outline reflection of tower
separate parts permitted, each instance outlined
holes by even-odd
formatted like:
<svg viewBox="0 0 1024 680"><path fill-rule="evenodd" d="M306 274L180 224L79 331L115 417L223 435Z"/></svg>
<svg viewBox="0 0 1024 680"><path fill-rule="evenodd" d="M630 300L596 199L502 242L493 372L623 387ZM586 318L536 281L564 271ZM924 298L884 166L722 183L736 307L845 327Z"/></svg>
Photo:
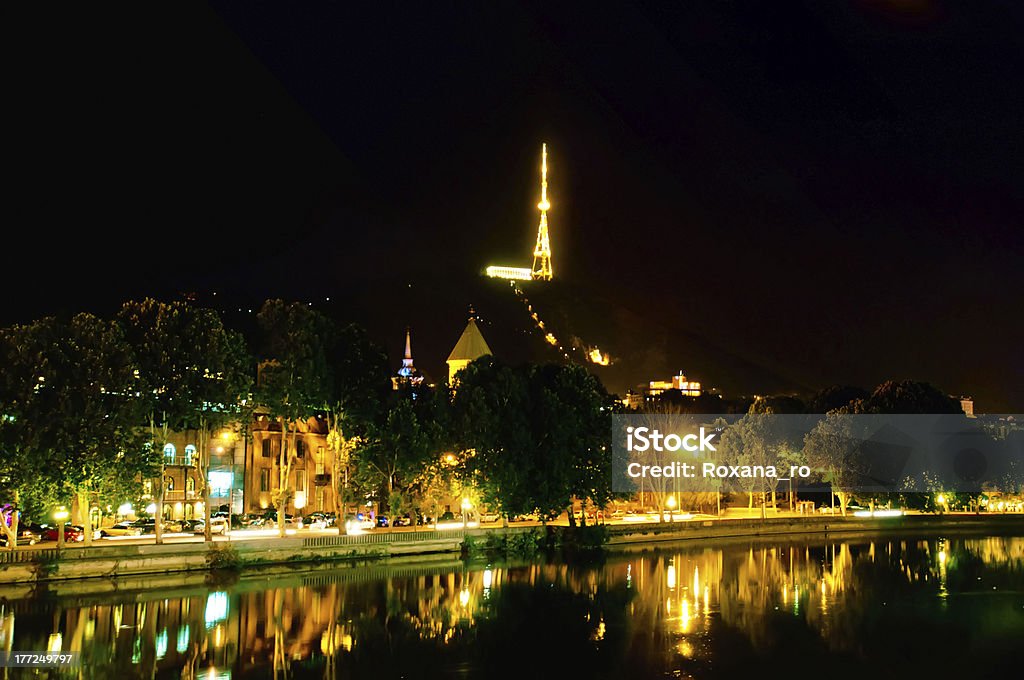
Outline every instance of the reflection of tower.
<svg viewBox="0 0 1024 680"><path fill-rule="evenodd" d="M535 248L532 275L533 279L551 280L553 275L551 263L551 253L548 230L547 212L550 207L547 197L547 161L546 142L542 146L542 165L541 200L538 206L541 212L537 240Z"/></svg>

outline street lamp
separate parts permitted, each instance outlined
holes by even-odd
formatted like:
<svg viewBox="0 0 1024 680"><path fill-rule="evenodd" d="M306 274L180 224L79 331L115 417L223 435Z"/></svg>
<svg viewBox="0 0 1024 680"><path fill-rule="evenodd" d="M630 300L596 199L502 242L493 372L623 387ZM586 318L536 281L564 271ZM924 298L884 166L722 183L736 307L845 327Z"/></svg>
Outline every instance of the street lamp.
<svg viewBox="0 0 1024 680"><path fill-rule="evenodd" d="M64 548L65 542L65 523L69 517L69 513L65 507L66 506L60 506L53 514L55 519L58 523L57 547L58 551Z"/></svg>
<svg viewBox="0 0 1024 680"><path fill-rule="evenodd" d="M677 505L676 499L674 495L671 495L667 498L666 505L669 511L669 521L674 521L673 512Z"/></svg>
<svg viewBox="0 0 1024 680"><path fill-rule="evenodd" d="M463 520L463 529L467 528L467 512L471 509L472 505L468 498L463 498L461 504Z"/></svg>

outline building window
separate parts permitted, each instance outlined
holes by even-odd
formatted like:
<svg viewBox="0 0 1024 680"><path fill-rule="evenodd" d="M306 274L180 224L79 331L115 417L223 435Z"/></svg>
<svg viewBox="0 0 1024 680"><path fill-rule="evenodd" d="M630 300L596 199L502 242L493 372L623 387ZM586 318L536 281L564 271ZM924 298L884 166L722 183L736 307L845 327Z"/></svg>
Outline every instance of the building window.
<svg viewBox="0 0 1024 680"><path fill-rule="evenodd" d="M324 446L318 446L317 448L315 466L317 475L321 475L325 473L324 466Z"/></svg>
<svg viewBox="0 0 1024 680"><path fill-rule="evenodd" d="M196 450L195 446L190 444L185 447L185 465L189 466L192 465L195 459Z"/></svg>
<svg viewBox="0 0 1024 680"><path fill-rule="evenodd" d="M195 492L195 478L189 475L186 479L186 492Z"/></svg>
<svg viewBox="0 0 1024 680"><path fill-rule="evenodd" d="M171 476L165 476L165 491L174 491L174 478Z"/></svg>
<svg viewBox="0 0 1024 680"><path fill-rule="evenodd" d="M271 440L268 438L262 440L262 457L267 458L271 458Z"/></svg>
<svg viewBox="0 0 1024 680"><path fill-rule="evenodd" d="M296 439L295 445L296 455L299 458L304 458L305 452L305 448L303 439Z"/></svg>
<svg viewBox="0 0 1024 680"><path fill-rule="evenodd" d="M270 492L270 470L265 468L260 470L260 492Z"/></svg>
<svg viewBox="0 0 1024 680"><path fill-rule="evenodd" d="M166 443L163 450L164 454L165 464L169 464L173 465L175 460L176 452L175 446L171 443Z"/></svg>
<svg viewBox="0 0 1024 680"><path fill-rule="evenodd" d="M306 474L305 470L296 470L296 492L305 492L306 488Z"/></svg>

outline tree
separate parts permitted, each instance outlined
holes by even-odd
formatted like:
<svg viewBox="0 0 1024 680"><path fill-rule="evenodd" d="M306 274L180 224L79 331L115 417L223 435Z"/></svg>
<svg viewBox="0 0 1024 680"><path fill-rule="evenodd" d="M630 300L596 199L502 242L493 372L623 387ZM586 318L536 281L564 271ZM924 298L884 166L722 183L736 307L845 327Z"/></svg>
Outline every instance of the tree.
<svg viewBox="0 0 1024 680"><path fill-rule="evenodd" d="M400 515L411 511L424 486L424 475L432 463L439 459L442 446L442 429L439 423L438 403L430 390L420 389L414 391L404 389L393 392L391 405L382 423L371 423L355 457L357 473L364 487L376 493L390 513Z"/></svg>
<svg viewBox="0 0 1024 680"><path fill-rule="evenodd" d="M258 389L259 401L280 424L282 440L278 458L278 474L273 494L278 515L279 536L285 536L285 507L292 494L291 470L295 460L295 440L297 422L311 417L329 401L331 377L327 356L333 330L330 320L306 305L274 299L265 301L257 317L263 338L263 344ZM292 438L290 447L288 440L289 433Z"/></svg>
<svg viewBox="0 0 1024 680"><path fill-rule="evenodd" d="M251 388L251 360L240 335L225 328L215 311L193 307L184 302L162 303L150 298L139 302L125 302L116 318L132 348L140 376L148 386L143 396L147 410L151 442L166 441L168 432L195 429L199 434L198 463L202 472L207 540L211 540L209 485L209 440L211 431L237 418ZM163 457L159 456L159 477L155 480L156 542L162 542L164 471Z"/></svg>
<svg viewBox="0 0 1024 680"><path fill-rule="evenodd" d="M507 517L535 512L548 519L571 507L573 498L603 506L610 498L610 399L598 380L581 367L552 365L509 367L493 357L482 357L460 372L460 383L452 398L453 441L463 453L465 475L479 491L481 500Z"/></svg>
<svg viewBox="0 0 1024 680"><path fill-rule="evenodd" d="M328 429L327 444L333 460L331 485L339 533L343 531L348 504L354 500L354 496L350 471L354 452L361 447L368 436L370 428L382 421L392 389L386 352L369 337L364 328L356 324L349 324L336 333L328 356L333 380L331 393L323 408Z"/></svg>
<svg viewBox="0 0 1024 680"><path fill-rule="evenodd" d="M848 413L897 414L963 414L962 409L958 400L950 397L928 383L908 380L898 381L889 380L882 383L866 399L856 400L849 405Z"/></svg>
<svg viewBox="0 0 1024 680"><path fill-rule="evenodd" d="M819 473L823 481L829 483L833 494L839 499L841 512L844 516L853 490L862 476L863 470L862 451L861 444L867 438L862 426L845 412L845 408L828 413L804 438L804 453L808 465Z"/></svg>
<svg viewBox="0 0 1024 680"><path fill-rule="evenodd" d="M29 469L35 477L21 481L54 490L61 498L71 497L74 519L84 527L86 544L92 544L92 502L109 497L117 503L138 479L152 476L157 465L155 452L143 428L146 412L142 395L149 389L136 367L131 350L118 325L84 313L65 320L50 317L5 331L3 343L8 362L4 372L3 411L14 431L5 427L4 441L7 451L23 462L10 466L21 475ZM37 463L27 464L23 461L35 458Z"/></svg>

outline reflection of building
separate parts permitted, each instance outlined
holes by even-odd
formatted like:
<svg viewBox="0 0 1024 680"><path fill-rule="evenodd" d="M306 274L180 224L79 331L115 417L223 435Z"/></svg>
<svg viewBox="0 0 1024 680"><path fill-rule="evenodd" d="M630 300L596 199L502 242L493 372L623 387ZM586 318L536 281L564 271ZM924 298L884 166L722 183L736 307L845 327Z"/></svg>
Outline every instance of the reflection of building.
<svg viewBox="0 0 1024 680"><path fill-rule="evenodd" d="M418 387L424 382L424 375L419 370L415 368L411 352L411 342L410 331L407 327L405 347L405 351L402 366L392 378L393 388L396 390L403 386Z"/></svg>
<svg viewBox="0 0 1024 680"><path fill-rule="evenodd" d="M666 381L650 381L649 385L645 391L646 397L656 397L669 390L679 390L682 396L697 397L701 395L701 383L694 381L689 381L684 374L680 371L678 375L672 376L670 380Z"/></svg>
<svg viewBox="0 0 1024 680"><path fill-rule="evenodd" d="M470 311L470 315L465 329L448 357L447 362L449 369L449 385L454 384L454 379L457 372L465 367L471 362L483 356L491 354L490 349L477 326L472 308Z"/></svg>

